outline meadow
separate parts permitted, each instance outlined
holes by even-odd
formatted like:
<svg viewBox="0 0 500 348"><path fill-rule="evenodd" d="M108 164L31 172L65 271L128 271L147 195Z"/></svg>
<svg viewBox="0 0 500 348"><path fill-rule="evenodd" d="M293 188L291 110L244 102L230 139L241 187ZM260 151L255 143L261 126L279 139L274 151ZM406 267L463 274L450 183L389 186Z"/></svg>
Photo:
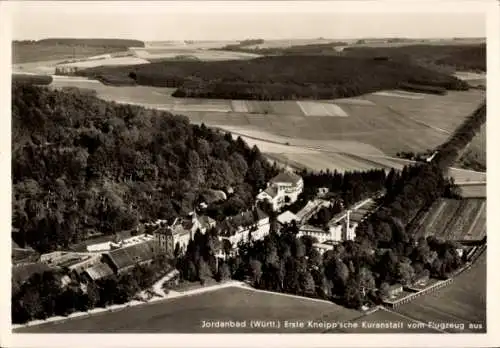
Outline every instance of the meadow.
<svg viewBox="0 0 500 348"><path fill-rule="evenodd" d="M258 329L249 327L251 320L275 320L279 321L308 320L343 321L350 320L360 316L359 312L341 307L335 304L307 299L234 287L227 287L219 290L127 308L116 312L98 314L83 318L77 318L62 322L23 328L14 331L18 333L150 333L242 333L247 332L278 333L322 332L322 329L284 329L262 328ZM202 328L202 320L208 321L212 320L221 321L227 320L240 321L247 320L247 327L242 329L213 329Z"/></svg>
<svg viewBox="0 0 500 348"><path fill-rule="evenodd" d="M449 285L431 294L419 297L412 301L397 308L397 312L412 318L426 322L431 322L466 323L464 330L444 330L452 332L486 333L486 250L472 266L470 269L462 273ZM482 329L476 328L469 328L468 323L474 323L482 326Z"/></svg>

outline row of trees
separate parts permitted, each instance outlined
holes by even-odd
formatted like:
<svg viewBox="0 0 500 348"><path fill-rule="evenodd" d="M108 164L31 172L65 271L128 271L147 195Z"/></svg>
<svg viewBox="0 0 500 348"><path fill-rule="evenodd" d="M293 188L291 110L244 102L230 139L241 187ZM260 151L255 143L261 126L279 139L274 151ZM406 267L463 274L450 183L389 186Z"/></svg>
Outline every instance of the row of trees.
<svg viewBox="0 0 500 348"><path fill-rule="evenodd" d="M110 277L83 285L76 280L65 286L61 285L61 278L65 274L60 271L46 271L42 273L35 273L17 289L12 293L12 323L24 323L32 320L43 319L57 315L66 316L76 311L86 311L96 307L104 307L114 304L122 304L132 300L139 290L149 287L169 270L169 266L165 257L157 257L149 266L137 266L129 273L123 275Z"/></svg>
<svg viewBox="0 0 500 348"><path fill-rule="evenodd" d="M440 168L444 169L452 165L457 160L465 146L470 143L481 127L486 121L486 100L484 100L474 112L469 116L465 120L454 132L452 136L447 141L437 148L437 154L434 160Z"/></svg>
<svg viewBox="0 0 500 348"><path fill-rule="evenodd" d="M139 222L171 218L189 213L199 201L199 193L209 189L219 189L232 191L226 203L222 203L211 213L218 218L230 211L236 213L247 209L253 202L255 195L278 170L265 159L257 147L250 148L241 138L233 139L231 135L212 130L204 126L191 125L185 117L129 105L120 105L100 100L88 93L71 90L58 91L22 84L14 84L12 92L12 127L13 226L20 231L14 235L21 246L27 244L42 252L65 248L86 238L88 234L99 232L109 234L134 228Z"/></svg>
<svg viewBox="0 0 500 348"><path fill-rule="evenodd" d="M112 75L124 78L134 77L138 84L178 88L173 96L182 97L265 100L306 99L326 99L355 96L386 89L395 89L405 83L414 83L427 86L433 86L456 90L468 89L468 84L452 76L432 70L404 61L375 61L371 59L336 56L316 55L284 55L282 56L268 56L244 61L200 62L189 61L169 62L161 62L131 67L100 67L84 70L77 73L85 76L94 77L101 75Z"/></svg>

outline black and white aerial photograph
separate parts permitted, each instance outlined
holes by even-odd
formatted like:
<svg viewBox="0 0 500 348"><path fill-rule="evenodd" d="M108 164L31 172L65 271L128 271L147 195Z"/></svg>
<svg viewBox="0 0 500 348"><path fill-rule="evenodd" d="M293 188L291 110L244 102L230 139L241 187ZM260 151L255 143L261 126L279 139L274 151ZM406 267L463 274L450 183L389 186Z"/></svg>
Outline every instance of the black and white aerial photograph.
<svg viewBox="0 0 500 348"><path fill-rule="evenodd" d="M94 334L130 334L140 342L142 334L242 334L235 344L242 344L256 334L346 334L427 334L430 345L443 335L459 343L461 334L487 334L496 327L487 315L487 304L497 291L487 292L487 171L486 142L487 95L488 28L492 2L426 2L409 4L379 1L356 7L339 1L285 2L139 2L7 1L0 10L8 12L10 32L2 59L9 59L10 113L10 195L7 189L5 229L10 229L10 337L53 334ZM398 336L399 344L412 345L412 336ZM335 335L348 345L346 337L362 339L363 335Z"/></svg>

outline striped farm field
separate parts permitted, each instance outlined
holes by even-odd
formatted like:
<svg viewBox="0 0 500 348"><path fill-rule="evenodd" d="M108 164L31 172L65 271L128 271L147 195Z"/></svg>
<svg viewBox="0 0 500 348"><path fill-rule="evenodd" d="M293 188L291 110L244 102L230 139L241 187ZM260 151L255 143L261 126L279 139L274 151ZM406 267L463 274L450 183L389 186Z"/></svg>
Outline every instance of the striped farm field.
<svg viewBox="0 0 500 348"><path fill-rule="evenodd" d="M486 226L485 221L486 215L486 200L482 199L464 199L460 200L448 199L441 199L433 204L433 205L427 213L420 216L418 223L415 227L415 232L417 236L422 236L426 237L431 236L446 240L481 240L486 234Z"/></svg>
<svg viewBox="0 0 500 348"><path fill-rule="evenodd" d="M326 103L306 101L298 101L297 103L303 112L305 116L326 116L343 117L347 117L348 115L340 106L330 103Z"/></svg>
<svg viewBox="0 0 500 348"><path fill-rule="evenodd" d="M389 107L396 112L424 123L436 128L451 133L461 124L463 120L475 110L480 102L485 96L484 91L476 90L470 90L468 91L449 91L445 96L433 95L421 95L424 97L415 99L405 98L391 98L375 93L368 98L378 105L384 105Z"/></svg>

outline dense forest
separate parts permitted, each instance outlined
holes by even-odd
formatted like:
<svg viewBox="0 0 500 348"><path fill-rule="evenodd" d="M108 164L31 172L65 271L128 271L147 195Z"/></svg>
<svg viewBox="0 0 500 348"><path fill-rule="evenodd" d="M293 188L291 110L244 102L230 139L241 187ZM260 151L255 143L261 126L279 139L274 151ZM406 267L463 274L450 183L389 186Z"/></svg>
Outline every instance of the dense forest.
<svg viewBox="0 0 500 348"><path fill-rule="evenodd" d="M107 234L134 228L140 221L167 219L188 213L197 203L200 192L207 189L227 190L231 192L224 204L237 213L248 208L253 202L255 195L277 171L262 155L257 147L251 148L240 138L234 140L231 135L211 130L204 126L191 125L185 117L129 105L120 105L100 100L88 93L76 90L52 91L43 87L15 84L12 90L12 137L13 225L19 232L15 234L16 242L22 246L27 244L42 252L65 248L92 235Z"/></svg>
<svg viewBox="0 0 500 348"><path fill-rule="evenodd" d="M384 56L403 61L411 61L425 66L434 67L446 67L461 70L486 71L486 44L474 44L466 45L457 43L453 45L434 45L424 44L393 47L361 47L351 46L344 49L343 53L348 56L357 57L371 57Z"/></svg>
<svg viewBox="0 0 500 348"><path fill-rule="evenodd" d="M465 90L469 87L467 83L449 75L405 62L387 61L378 61L371 59L328 56L269 56L250 60L214 62L162 62L130 67L98 67L77 72L77 74L95 78L100 75L112 75L119 79L133 78L140 85L177 88L173 95L179 97L273 100L296 99L326 99L355 96L386 89L394 89L408 83L454 90Z"/></svg>
<svg viewBox="0 0 500 348"><path fill-rule="evenodd" d="M12 73L12 81L15 83L21 84L36 85L50 85L53 81L53 77L49 75L45 75L23 74L18 74L14 73L13 75Z"/></svg>

